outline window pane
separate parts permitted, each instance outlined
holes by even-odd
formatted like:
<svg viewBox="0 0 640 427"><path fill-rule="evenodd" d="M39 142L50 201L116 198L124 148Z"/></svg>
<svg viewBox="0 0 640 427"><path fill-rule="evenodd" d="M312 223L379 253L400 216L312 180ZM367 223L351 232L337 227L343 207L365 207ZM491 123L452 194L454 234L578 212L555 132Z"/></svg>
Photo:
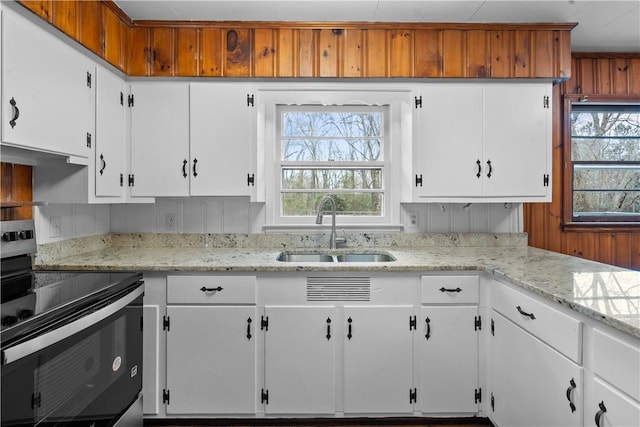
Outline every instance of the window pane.
<svg viewBox="0 0 640 427"><path fill-rule="evenodd" d="M574 190L604 190L608 189L613 190L640 190L640 165L574 165Z"/></svg>
<svg viewBox="0 0 640 427"><path fill-rule="evenodd" d="M616 161L620 162L635 161L640 161L640 138L572 138L572 160L577 161Z"/></svg>
<svg viewBox="0 0 640 427"><path fill-rule="evenodd" d="M312 137L316 138L349 137L353 138L364 137L378 137L382 135L382 113L378 112L332 112L292 111L283 113L282 135L285 137Z"/></svg>
<svg viewBox="0 0 640 427"><path fill-rule="evenodd" d="M325 139L282 139L282 161L295 161L300 162L305 161L355 161L359 162L370 161L378 161L381 157L381 140L377 139L333 139L329 140Z"/></svg>
<svg viewBox="0 0 640 427"><path fill-rule="evenodd" d="M383 193L352 193L331 194L336 203L336 215L365 216L382 216L383 197ZM317 213L317 207L319 200L326 194L312 193L284 193L282 196L282 216L315 216Z"/></svg>
<svg viewBox="0 0 640 427"><path fill-rule="evenodd" d="M571 136L590 136L627 137L631 136L640 137L640 112L592 111L576 111L575 108L571 115Z"/></svg>
<svg viewBox="0 0 640 427"><path fill-rule="evenodd" d="M590 191L574 191L573 195L574 215L575 217L583 216L614 217L635 216L640 215L640 191L600 191L596 192Z"/></svg>
<svg viewBox="0 0 640 427"><path fill-rule="evenodd" d="M382 169L317 169L283 169L282 174L282 190L313 189L323 189L327 190L344 189L366 190L382 188Z"/></svg>

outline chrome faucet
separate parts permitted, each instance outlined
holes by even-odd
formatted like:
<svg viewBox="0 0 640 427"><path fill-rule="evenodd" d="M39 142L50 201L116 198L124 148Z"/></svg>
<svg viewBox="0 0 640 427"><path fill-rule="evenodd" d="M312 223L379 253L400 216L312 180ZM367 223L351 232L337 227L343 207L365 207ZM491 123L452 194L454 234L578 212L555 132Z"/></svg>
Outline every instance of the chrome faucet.
<svg viewBox="0 0 640 427"><path fill-rule="evenodd" d="M322 224L323 218L323 211L324 205L328 202L330 203L332 219L331 231L330 240L330 249L337 249L337 245L346 243L346 238L344 237L336 238L336 207L335 200L330 196L324 196L319 202L317 210L316 224Z"/></svg>

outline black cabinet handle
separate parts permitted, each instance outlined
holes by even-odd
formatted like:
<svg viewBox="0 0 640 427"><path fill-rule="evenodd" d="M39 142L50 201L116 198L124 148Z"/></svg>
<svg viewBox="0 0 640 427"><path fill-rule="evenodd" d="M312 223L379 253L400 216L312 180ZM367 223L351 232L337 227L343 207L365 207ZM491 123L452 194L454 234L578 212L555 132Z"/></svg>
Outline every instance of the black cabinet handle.
<svg viewBox="0 0 640 427"><path fill-rule="evenodd" d="M193 164L193 176L196 177L197 177L198 173L197 172L196 166L198 161L194 157Z"/></svg>
<svg viewBox="0 0 640 427"><path fill-rule="evenodd" d="M519 313L524 316L528 317L532 320L535 320L536 318L533 313L528 313L522 310L520 306L517 306L516 308Z"/></svg>
<svg viewBox="0 0 640 427"><path fill-rule="evenodd" d="M251 326L252 320L253 319L249 318L247 320L247 335L246 335L248 340L250 340L252 336L251 333Z"/></svg>
<svg viewBox="0 0 640 427"><path fill-rule="evenodd" d="M331 329L330 325L331 323L331 319L329 318L328 317L326 321L327 327L327 332L326 336L327 340L330 340L331 338Z"/></svg>
<svg viewBox="0 0 640 427"><path fill-rule="evenodd" d="M595 423L596 427L601 427L601 419L603 415L607 412L606 406L605 406L603 401L602 400L599 404L599 406L600 410L596 413L595 418Z"/></svg>
<svg viewBox="0 0 640 427"><path fill-rule="evenodd" d="M492 164L490 160L486 160L488 161L486 162L489 169L488 168L487 178L491 178L492 174Z"/></svg>
<svg viewBox="0 0 640 427"><path fill-rule="evenodd" d="M478 158L476 162L477 167L477 171L476 176L478 179L481 177L482 170L481 166L481 162Z"/></svg>
<svg viewBox="0 0 640 427"><path fill-rule="evenodd" d="M10 101L9 101L13 111L13 116L11 120L9 122L11 126L11 128L14 128L16 124L17 119L19 118L20 112L17 106L17 104L14 98L12 97Z"/></svg>
<svg viewBox="0 0 640 427"><path fill-rule="evenodd" d="M425 339L428 340L430 339L431 333L430 323L430 319L428 317L425 319L427 330L425 335Z"/></svg>
<svg viewBox="0 0 640 427"><path fill-rule="evenodd" d="M347 321L348 321L348 332L347 337L349 340L351 339L353 335L352 334L352 319L350 316Z"/></svg>
<svg viewBox="0 0 640 427"><path fill-rule="evenodd" d="M220 286L219 286L215 288L208 288L204 286L203 287L199 289L203 292L219 292L223 290L224 289Z"/></svg>
<svg viewBox="0 0 640 427"><path fill-rule="evenodd" d="M573 390L577 387L575 382L573 378L570 381L570 385L568 389L566 391L566 395L568 402L569 400L569 405L572 413L576 411L576 407L572 400L572 394Z"/></svg>
<svg viewBox="0 0 640 427"><path fill-rule="evenodd" d="M439 289L439 290L444 293L445 292L449 292L454 293L452 292L458 293L462 291L462 289L458 287L459 288L452 289L454 288L445 288L443 287Z"/></svg>
<svg viewBox="0 0 640 427"><path fill-rule="evenodd" d="M102 166L99 172L101 176L102 174L103 176L104 171L106 167L106 162L102 153L100 156L101 163L102 161Z"/></svg>
<svg viewBox="0 0 640 427"><path fill-rule="evenodd" d="M186 160L187 159L183 160L183 165L182 169L183 177L186 178L188 176L186 168L187 168L188 161Z"/></svg>

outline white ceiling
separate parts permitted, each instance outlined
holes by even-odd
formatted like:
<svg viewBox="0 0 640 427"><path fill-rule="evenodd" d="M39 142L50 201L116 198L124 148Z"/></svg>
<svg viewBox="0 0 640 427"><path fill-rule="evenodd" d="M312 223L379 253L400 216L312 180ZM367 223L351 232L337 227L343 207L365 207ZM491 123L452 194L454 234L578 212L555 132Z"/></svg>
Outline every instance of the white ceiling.
<svg viewBox="0 0 640 427"><path fill-rule="evenodd" d="M306 21L323 22L359 21L370 22L451 22L474 23L511 22L575 22L579 24L572 32L572 51L640 52L640 0L601 0L597 1L577 0L552 0L544 1L510 0L468 1L454 0L211 0L115 0L118 6L133 20L184 20L207 21Z"/></svg>

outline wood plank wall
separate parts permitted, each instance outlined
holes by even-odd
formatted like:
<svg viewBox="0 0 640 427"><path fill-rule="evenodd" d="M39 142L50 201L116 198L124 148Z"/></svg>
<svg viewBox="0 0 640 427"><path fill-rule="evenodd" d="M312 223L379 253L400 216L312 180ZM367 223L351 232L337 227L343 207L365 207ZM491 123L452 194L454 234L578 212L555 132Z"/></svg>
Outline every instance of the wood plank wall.
<svg viewBox="0 0 640 427"><path fill-rule="evenodd" d="M529 245L541 248L629 268L640 269L640 226L619 231L612 229L585 229L566 231L562 228L563 214L563 128L562 117L563 101L562 96L566 94L599 95L640 96L640 54L573 53L571 78L554 87L553 126L553 202L544 204L536 203L524 204L524 229L529 235Z"/></svg>
<svg viewBox="0 0 640 427"><path fill-rule="evenodd" d="M75 0L21 0L21 4L130 76L230 77L289 78L307 77L325 78L543 78L562 80L569 78L571 69L570 32L575 24L510 24L350 23L234 22L132 21L110 0L91 2Z"/></svg>
<svg viewBox="0 0 640 427"><path fill-rule="evenodd" d="M5 207L5 205L14 202L30 202L33 200L32 191L32 166L20 165L3 162L0 165L0 202L3 206L0 210L0 220L32 219L32 207Z"/></svg>

